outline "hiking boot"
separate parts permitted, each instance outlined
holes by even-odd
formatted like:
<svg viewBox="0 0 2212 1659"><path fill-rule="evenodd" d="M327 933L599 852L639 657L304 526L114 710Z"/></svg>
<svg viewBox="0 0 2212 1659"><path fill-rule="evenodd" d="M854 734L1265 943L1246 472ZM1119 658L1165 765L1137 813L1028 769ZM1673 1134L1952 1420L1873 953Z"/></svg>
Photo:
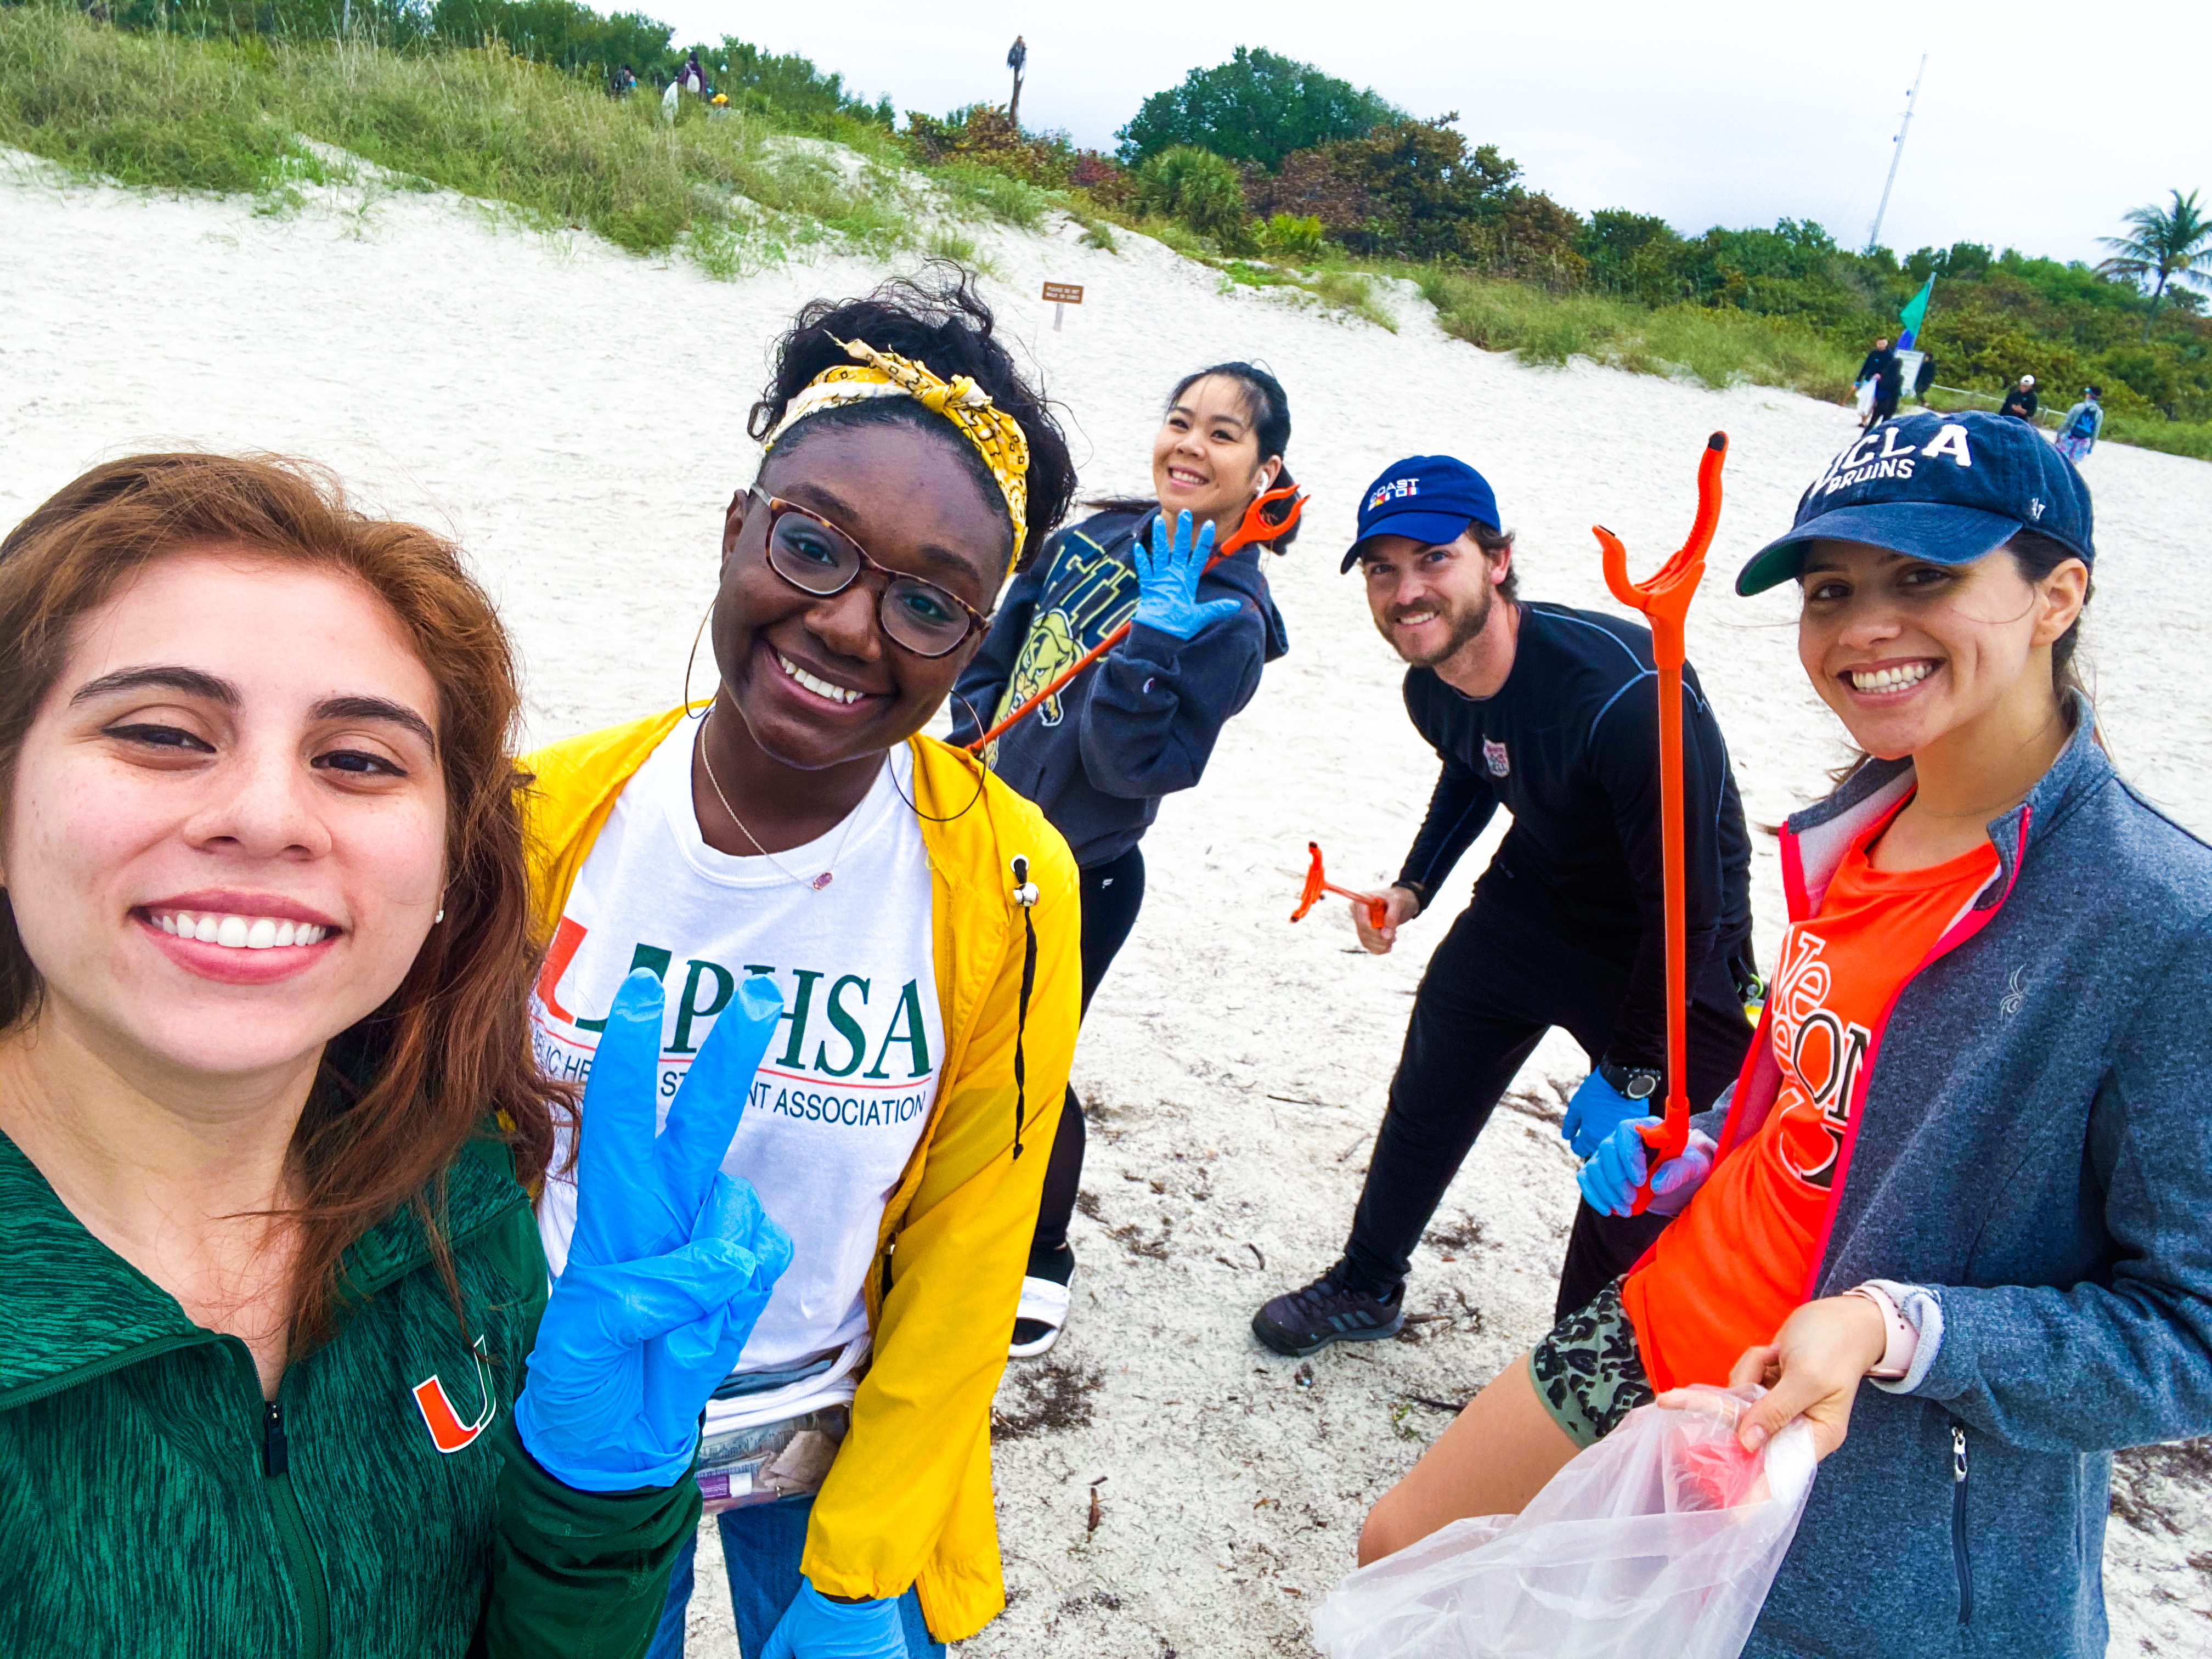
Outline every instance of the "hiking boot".
<svg viewBox="0 0 2212 1659"><path fill-rule="evenodd" d="M1342 1340L1367 1341L1393 1337L1402 1328L1402 1282L1383 1296L1349 1286L1344 1280L1346 1265L1341 1261L1317 1279L1299 1291L1271 1299L1252 1319L1251 1331L1261 1344L1276 1353L1297 1358L1310 1355L1333 1342Z"/></svg>
<svg viewBox="0 0 2212 1659"><path fill-rule="evenodd" d="M1063 1244L1058 1250L1033 1255L1025 1274L1009 1349L1010 1359L1040 1358L1055 1345L1066 1322L1072 1304L1068 1286L1076 1263L1072 1247Z"/></svg>

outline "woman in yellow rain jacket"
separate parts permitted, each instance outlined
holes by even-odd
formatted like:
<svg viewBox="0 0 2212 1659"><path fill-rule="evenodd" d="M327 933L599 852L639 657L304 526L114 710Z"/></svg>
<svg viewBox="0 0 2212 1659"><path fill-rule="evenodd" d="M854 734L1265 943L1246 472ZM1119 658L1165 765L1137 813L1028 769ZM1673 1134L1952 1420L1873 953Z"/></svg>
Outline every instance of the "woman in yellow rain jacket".
<svg viewBox="0 0 2212 1659"><path fill-rule="evenodd" d="M963 754L920 735L980 641L1001 583L1051 530L1073 493L1073 472L1057 426L992 335L992 316L962 281L808 307L787 337L750 428L768 456L726 513L720 586L707 627L720 683L710 701L558 744L526 763L538 779L532 822L536 903L550 945L532 1009L540 1059L555 1075L586 1074L617 984L642 967L665 984L664 1100L743 977L769 974L786 1008L722 1168L751 1181L795 1250L733 1373L710 1401L696 1478L720 1523L742 1645L764 1659L926 1655L980 1628L1003 1607L989 1469L989 1419L1078 1026L1079 919L1073 857L1042 815ZM574 1219L573 1188L554 1178L540 1200L540 1228L557 1273ZM690 1553L679 1561L653 1659L681 1653Z"/></svg>

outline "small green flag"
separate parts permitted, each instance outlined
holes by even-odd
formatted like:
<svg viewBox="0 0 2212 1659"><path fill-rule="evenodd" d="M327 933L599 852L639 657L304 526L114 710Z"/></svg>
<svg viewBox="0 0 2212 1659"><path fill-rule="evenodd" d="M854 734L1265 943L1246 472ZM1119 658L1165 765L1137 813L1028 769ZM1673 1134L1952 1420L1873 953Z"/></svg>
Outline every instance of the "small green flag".
<svg viewBox="0 0 2212 1659"><path fill-rule="evenodd" d="M1931 275L1916 295L1904 307L1899 314L1905 336L1899 343L1899 349L1907 349L1922 326L1932 292L1935 277Z"/></svg>

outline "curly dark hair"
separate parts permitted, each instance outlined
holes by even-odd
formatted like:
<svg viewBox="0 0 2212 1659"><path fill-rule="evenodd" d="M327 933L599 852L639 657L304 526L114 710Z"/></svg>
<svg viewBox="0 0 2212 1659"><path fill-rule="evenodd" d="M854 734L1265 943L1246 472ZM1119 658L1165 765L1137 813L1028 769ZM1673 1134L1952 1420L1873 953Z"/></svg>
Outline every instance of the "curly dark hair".
<svg viewBox="0 0 2212 1659"><path fill-rule="evenodd" d="M802 309L776 349L771 378L750 413L746 430L757 441L772 431L793 398L824 369L854 361L838 342L858 341L921 363L944 380L966 375L1019 426L1028 441L1027 520L1015 568L1025 568L1066 511L1076 489L1075 469L1064 436L1040 387L1024 377L994 332L997 319L975 289L971 274L952 261L932 260L916 277L887 281L863 299L813 301ZM794 434L874 423L901 423L944 434L989 500L1000 500L999 487L981 456L938 417L911 399L892 398L832 407L807 417Z"/></svg>

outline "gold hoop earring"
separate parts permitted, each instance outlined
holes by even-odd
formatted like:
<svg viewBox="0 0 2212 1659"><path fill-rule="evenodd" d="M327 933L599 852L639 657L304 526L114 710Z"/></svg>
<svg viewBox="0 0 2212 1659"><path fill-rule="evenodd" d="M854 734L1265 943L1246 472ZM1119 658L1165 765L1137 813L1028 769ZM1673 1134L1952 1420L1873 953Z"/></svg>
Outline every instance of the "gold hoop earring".
<svg viewBox="0 0 2212 1659"><path fill-rule="evenodd" d="M690 695L690 687L697 647L708 623L712 620L719 598L719 592L712 600L696 630L687 659L680 707L686 716L690 715L695 705ZM707 701L711 705L712 698Z"/></svg>

